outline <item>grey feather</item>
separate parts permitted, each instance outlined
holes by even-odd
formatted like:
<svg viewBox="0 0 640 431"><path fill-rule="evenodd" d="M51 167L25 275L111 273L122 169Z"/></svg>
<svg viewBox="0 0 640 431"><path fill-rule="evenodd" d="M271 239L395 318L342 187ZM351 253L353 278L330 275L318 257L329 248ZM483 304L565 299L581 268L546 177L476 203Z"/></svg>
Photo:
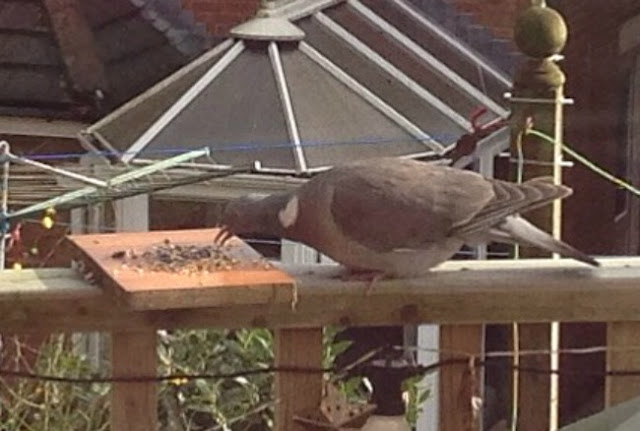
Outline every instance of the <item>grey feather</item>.
<svg viewBox="0 0 640 431"><path fill-rule="evenodd" d="M395 158L381 158L346 164L319 174L293 192L256 199L242 199L229 204L224 216L224 223L235 233L256 233L282 237L305 243L348 267L378 271L397 276L413 276L425 273L432 267L452 257L464 243L491 240L532 245L595 265L596 261L572 247L552 237L524 220L513 216L546 205L555 199L567 197L571 192L568 187L554 184L547 178L538 178L519 184L484 178L476 173L434 164Z"/></svg>
<svg viewBox="0 0 640 431"><path fill-rule="evenodd" d="M334 221L346 236L370 248L380 251L390 251L394 249L420 248L423 244L440 241L447 237L453 226L467 222L493 198L492 186L480 176L472 172L408 160L384 159L373 165L367 162L337 168L315 184L322 188L331 187L333 194L330 209Z"/></svg>
<svg viewBox="0 0 640 431"><path fill-rule="evenodd" d="M520 217L509 216L495 228L491 229L489 238L498 242L508 242L537 247L545 250L578 260L593 266L599 266L598 262L590 256L561 241L557 240L547 233L541 230L526 220Z"/></svg>

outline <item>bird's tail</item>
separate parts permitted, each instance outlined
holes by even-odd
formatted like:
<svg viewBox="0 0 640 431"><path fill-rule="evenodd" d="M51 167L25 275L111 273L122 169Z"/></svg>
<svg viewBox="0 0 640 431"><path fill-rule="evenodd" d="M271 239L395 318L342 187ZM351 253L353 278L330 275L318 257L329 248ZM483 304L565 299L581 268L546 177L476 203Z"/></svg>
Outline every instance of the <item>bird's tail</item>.
<svg viewBox="0 0 640 431"><path fill-rule="evenodd" d="M592 257L580 251L568 244L554 238L550 235L532 224L523 218L516 216L509 216L500 224L495 228L490 230L491 240L498 242L517 243L524 245L534 246L553 253L557 253L565 257L569 257L593 266L599 266L599 263Z"/></svg>

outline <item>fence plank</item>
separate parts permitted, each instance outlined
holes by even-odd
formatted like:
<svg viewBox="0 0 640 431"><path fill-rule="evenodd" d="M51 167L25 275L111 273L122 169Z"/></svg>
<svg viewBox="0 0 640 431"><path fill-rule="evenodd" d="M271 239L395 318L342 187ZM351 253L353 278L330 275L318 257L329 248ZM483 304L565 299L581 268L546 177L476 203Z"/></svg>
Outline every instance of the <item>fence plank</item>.
<svg viewBox="0 0 640 431"><path fill-rule="evenodd" d="M522 372L519 376L518 421L518 431L549 431L551 381L551 376L547 374L528 373ZM519 325L520 350L548 350L550 346L550 324L525 324ZM550 369L550 355L536 355L534 356L524 356L520 358L520 367L525 368Z"/></svg>
<svg viewBox="0 0 640 431"><path fill-rule="evenodd" d="M115 431L119 430L138 431L155 431L157 427L157 385L154 381L150 383L116 383L112 385L111 394L111 429ZM112 370L113 376L152 376L157 374L157 339L155 330L149 330L144 332L116 332L112 334Z"/></svg>
<svg viewBox="0 0 640 431"><path fill-rule="evenodd" d="M640 369L640 355L638 351L616 351L616 349L623 349L632 346L636 346L640 344L640 322L609 322L607 329L607 345L611 350L607 352L607 371L619 370ZM606 378L605 403L607 407L612 406L640 395L640 377L632 376L628 376L620 377L612 376Z"/></svg>
<svg viewBox="0 0 640 431"><path fill-rule="evenodd" d="M475 370L478 374L476 378L472 379L469 366L465 364L448 366L440 370L439 386L440 390L439 396L440 400L440 431L474 431L480 429L481 414L475 414L472 405L472 398L478 394L482 380L480 370ZM461 352L476 355L477 359L482 359L481 355L483 351L484 325L443 325L440 329L440 349L444 352ZM446 360L449 355L441 354L441 360Z"/></svg>
<svg viewBox="0 0 640 431"><path fill-rule="evenodd" d="M319 407L322 396L322 375L318 373L276 373L275 378L275 389L276 399L275 430L302 431L304 427L293 422L294 414L303 410ZM313 328L311 329L283 329L275 331L275 366L321 367L323 355L322 342L322 328Z"/></svg>

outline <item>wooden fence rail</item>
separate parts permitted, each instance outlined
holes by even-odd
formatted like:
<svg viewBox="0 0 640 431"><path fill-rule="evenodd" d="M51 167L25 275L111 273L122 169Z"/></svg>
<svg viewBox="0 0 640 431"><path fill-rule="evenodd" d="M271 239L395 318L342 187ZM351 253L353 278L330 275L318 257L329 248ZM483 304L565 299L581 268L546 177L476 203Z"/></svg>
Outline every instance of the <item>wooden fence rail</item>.
<svg viewBox="0 0 640 431"><path fill-rule="evenodd" d="M612 345L640 344L640 335L636 329L640 321L640 258L605 258L601 268L592 269L571 261L546 259L511 261L465 261L449 262L422 279L381 281L366 295L364 283L342 281L335 277L338 271L335 266L282 267L297 280L297 299L295 303L256 303L246 296L239 302L222 306L195 307L187 309L133 311L100 287L89 284L72 269L48 269L0 272L0 333L107 331L113 334L112 358L114 375L149 375L156 371L156 330L176 328L243 327L267 327L276 329L276 365L319 366L322 358L321 327L328 325L347 325L354 326L431 323L462 325L467 334L471 326L489 323L571 321L610 322L609 341ZM112 387L112 430L149 431L156 428L156 383L120 383ZM321 390L321 376L279 374L277 378L277 430L303 429L292 424L292 412L319 405ZM441 431L460 431L455 418L468 416L471 403L460 403L453 397L443 396L441 400ZM640 392L637 379L611 378L607 383L608 402L614 404ZM640 362L637 358L622 354L610 354L607 369L621 369ZM455 328L448 335L456 340Z"/></svg>

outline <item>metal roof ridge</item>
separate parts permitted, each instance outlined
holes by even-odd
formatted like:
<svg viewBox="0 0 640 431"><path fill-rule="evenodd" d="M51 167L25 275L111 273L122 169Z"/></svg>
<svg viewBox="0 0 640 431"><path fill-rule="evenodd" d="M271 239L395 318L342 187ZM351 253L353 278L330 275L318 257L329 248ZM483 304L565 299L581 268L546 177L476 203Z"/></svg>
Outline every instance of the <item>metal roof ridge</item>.
<svg viewBox="0 0 640 431"><path fill-rule="evenodd" d="M294 109L291 95L289 91L287 81L284 70L277 43L275 41L271 41L268 48L268 53L276 82L287 126L289 137L293 145L293 154L296 166L296 173L302 173L308 171L306 156L303 150L298 126Z"/></svg>

